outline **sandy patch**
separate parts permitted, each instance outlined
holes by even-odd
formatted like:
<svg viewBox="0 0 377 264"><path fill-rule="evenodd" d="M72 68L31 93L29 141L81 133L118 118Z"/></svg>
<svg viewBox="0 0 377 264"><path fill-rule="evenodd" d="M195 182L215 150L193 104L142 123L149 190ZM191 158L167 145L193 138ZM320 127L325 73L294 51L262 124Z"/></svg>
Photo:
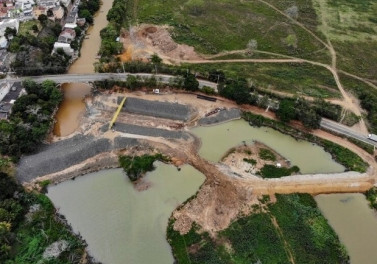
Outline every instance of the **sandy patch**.
<svg viewBox="0 0 377 264"><path fill-rule="evenodd" d="M128 31L123 29L121 36L121 41L124 47L125 52L118 57L123 61L127 61L138 60L147 61L152 54L156 53L163 59L165 63L171 63L170 58L174 60L200 60L201 56L195 52L194 48L190 46L182 44L178 44L173 40L169 31L169 27L153 25L142 24L137 26L132 26Z"/></svg>

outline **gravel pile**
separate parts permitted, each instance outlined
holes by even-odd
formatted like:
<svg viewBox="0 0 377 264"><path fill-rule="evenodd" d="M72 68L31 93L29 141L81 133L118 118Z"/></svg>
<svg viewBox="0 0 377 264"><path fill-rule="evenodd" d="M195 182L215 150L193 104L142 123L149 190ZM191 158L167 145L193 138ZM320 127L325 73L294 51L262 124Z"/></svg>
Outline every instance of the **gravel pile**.
<svg viewBox="0 0 377 264"><path fill-rule="evenodd" d="M189 106L187 106L176 103L172 103L156 101L152 101L135 98L127 98L126 102L123 108L123 111L127 111L132 113L150 116L156 117L176 120L185 121L189 120L191 115Z"/></svg>
<svg viewBox="0 0 377 264"><path fill-rule="evenodd" d="M190 136L187 132L179 131L173 131L162 129L146 127L128 124L120 123L116 123L113 128L117 131L132 134L147 136L156 137L161 137L173 139L182 139L188 140Z"/></svg>
<svg viewBox="0 0 377 264"><path fill-rule="evenodd" d="M223 122L230 120L237 119L241 117L241 112L239 109L235 108L228 110L222 110L218 113L212 116L201 118L198 122L199 125L210 125Z"/></svg>
<svg viewBox="0 0 377 264"><path fill-rule="evenodd" d="M43 147L39 153L32 155L23 157L20 161L17 170L16 177L20 182L29 181L37 177L60 171L77 164L100 153L110 151L112 148L111 142L107 139L95 139L91 136L78 135L72 138L48 145Z"/></svg>

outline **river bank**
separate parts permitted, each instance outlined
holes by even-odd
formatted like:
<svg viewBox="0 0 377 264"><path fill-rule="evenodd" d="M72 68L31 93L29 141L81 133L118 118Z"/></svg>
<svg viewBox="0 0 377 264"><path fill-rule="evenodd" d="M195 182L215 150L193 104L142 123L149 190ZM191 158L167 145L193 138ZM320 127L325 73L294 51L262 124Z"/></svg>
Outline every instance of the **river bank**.
<svg viewBox="0 0 377 264"><path fill-rule="evenodd" d="M139 91L134 93L116 94L99 94L87 101L87 109L79 129L83 135L74 135L62 140L55 139L54 143L43 148L41 152L22 159L20 163L19 175L29 175L35 177L25 185L34 186L39 182L48 180L54 183L65 181L64 185L71 183L68 179L105 168L118 167L118 155L138 155L158 153L171 157L178 164L189 164L207 177L195 197L173 213L175 220L173 229L183 234L189 231L194 223L201 226L204 231L212 235L221 230L225 229L241 215L248 215L252 206L258 203L258 199L264 195L269 195L274 199L274 193L288 193L305 192L313 194L333 192L360 192L369 189L373 184L374 176L352 172L342 173L343 167L335 168L332 174L320 173L314 169L312 174L299 175L267 180L250 175L250 177L241 177L228 168L217 164L218 158L211 162L198 150L200 145L205 149L211 149L221 154L225 153L230 147L218 148L230 141L232 147L244 141L251 143L255 139L250 136L260 136L269 141L268 146L283 156L288 157L288 152L297 152L293 147L296 143L298 150L302 143L306 145L305 151L297 156L305 157L317 151L322 151L318 158L308 158L313 163L323 159L333 162L330 155L325 153L322 149L307 142L303 143L269 128L253 128L244 120L232 121L228 123L223 123L230 115L212 116L220 125L205 127L198 126L199 122L209 112L223 104L229 109L234 108L234 104L221 102L216 103L198 99L193 95L183 95L172 93L165 96L146 94ZM194 114L185 121L139 114L122 111L113 130L107 131L108 123L115 111L119 96L136 97L143 96L143 104L153 104L158 101L173 105L180 104L196 111L188 111ZM195 137L194 129L202 129L207 138L202 135ZM330 168L327 164L318 164L318 168ZM209 146L205 144L208 139L216 140ZM39 171L30 167L31 163L37 168L46 168ZM282 148L280 144L285 141L288 147ZM291 157L292 164L296 163L297 157ZM38 178L40 172L50 173ZM28 176L18 176L22 179ZM86 176L74 179L80 180ZM155 188L151 187L146 193Z"/></svg>

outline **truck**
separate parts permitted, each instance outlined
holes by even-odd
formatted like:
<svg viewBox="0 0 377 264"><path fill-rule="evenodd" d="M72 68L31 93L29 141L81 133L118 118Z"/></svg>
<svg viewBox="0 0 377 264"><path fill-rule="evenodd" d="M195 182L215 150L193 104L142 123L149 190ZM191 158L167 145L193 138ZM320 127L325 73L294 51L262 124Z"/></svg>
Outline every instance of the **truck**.
<svg viewBox="0 0 377 264"><path fill-rule="evenodd" d="M373 141L377 142L377 135L373 134L368 134L368 139L372 140Z"/></svg>

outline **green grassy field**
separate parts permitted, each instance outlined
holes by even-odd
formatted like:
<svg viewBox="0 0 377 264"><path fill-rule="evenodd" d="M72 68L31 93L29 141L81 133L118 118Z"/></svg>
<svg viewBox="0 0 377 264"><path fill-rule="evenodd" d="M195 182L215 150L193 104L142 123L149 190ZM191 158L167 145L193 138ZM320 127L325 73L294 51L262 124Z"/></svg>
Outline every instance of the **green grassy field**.
<svg viewBox="0 0 377 264"><path fill-rule="evenodd" d="M217 64L202 64L186 65L186 67L190 68L202 73L205 77L210 70L223 70L227 77L235 79L241 77L246 78L257 87L265 90L280 91L286 92L298 95L305 95L322 98L339 98L340 94L336 86L336 84L331 73L322 67L306 64L302 64L292 63L288 64L246 63L219 63Z"/></svg>
<svg viewBox="0 0 377 264"><path fill-rule="evenodd" d="M228 228L218 233L216 238L212 238L205 232L200 232L200 227L194 226L187 235L181 235L172 229L174 221L170 221L167 233L168 240L172 247L176 260L180 263L236 263L278 263L282 264L292 263L291 259L296 263L346 263L348 257L336 234L319 211L313 197L307 194L292 194L288 195L277 195L277 202L270 205L268 196L260 200L262 205L254 205L252 214L248 216L242 216L231 224Z"/></svg>
<svg viewBox="0 0 377 264"><path fill-rule="evenodd" d="M339 68L364 77L376 79L377 71L376 63L377 57L376 47L377 45L377 2L373 0L313 0L315 8L322 22L319 28L332 42L334 47L338 53L338 64Z"/></svg>
<svg viewBox="0 0 377 264"><path fill-rule="evenodd" d="M320 51L324 46L313 38L301 28L294 24L286 17L262 3L255 1L210 0L206 1L198 0L159 0L155 1L139 0L136 9L134 21L139 23L166 24L172 26L172 32L174 39L181 43L185 43L195 47L197 51L204 53L216 53L229 50L245 49L250 40L255 40L257 44L257 49L308 58L318 56L321 60L330 61L325 52ZM302 19L314 25L316 20L309 16L316 16L312 8L308 18L304 13Z"/></svg>

